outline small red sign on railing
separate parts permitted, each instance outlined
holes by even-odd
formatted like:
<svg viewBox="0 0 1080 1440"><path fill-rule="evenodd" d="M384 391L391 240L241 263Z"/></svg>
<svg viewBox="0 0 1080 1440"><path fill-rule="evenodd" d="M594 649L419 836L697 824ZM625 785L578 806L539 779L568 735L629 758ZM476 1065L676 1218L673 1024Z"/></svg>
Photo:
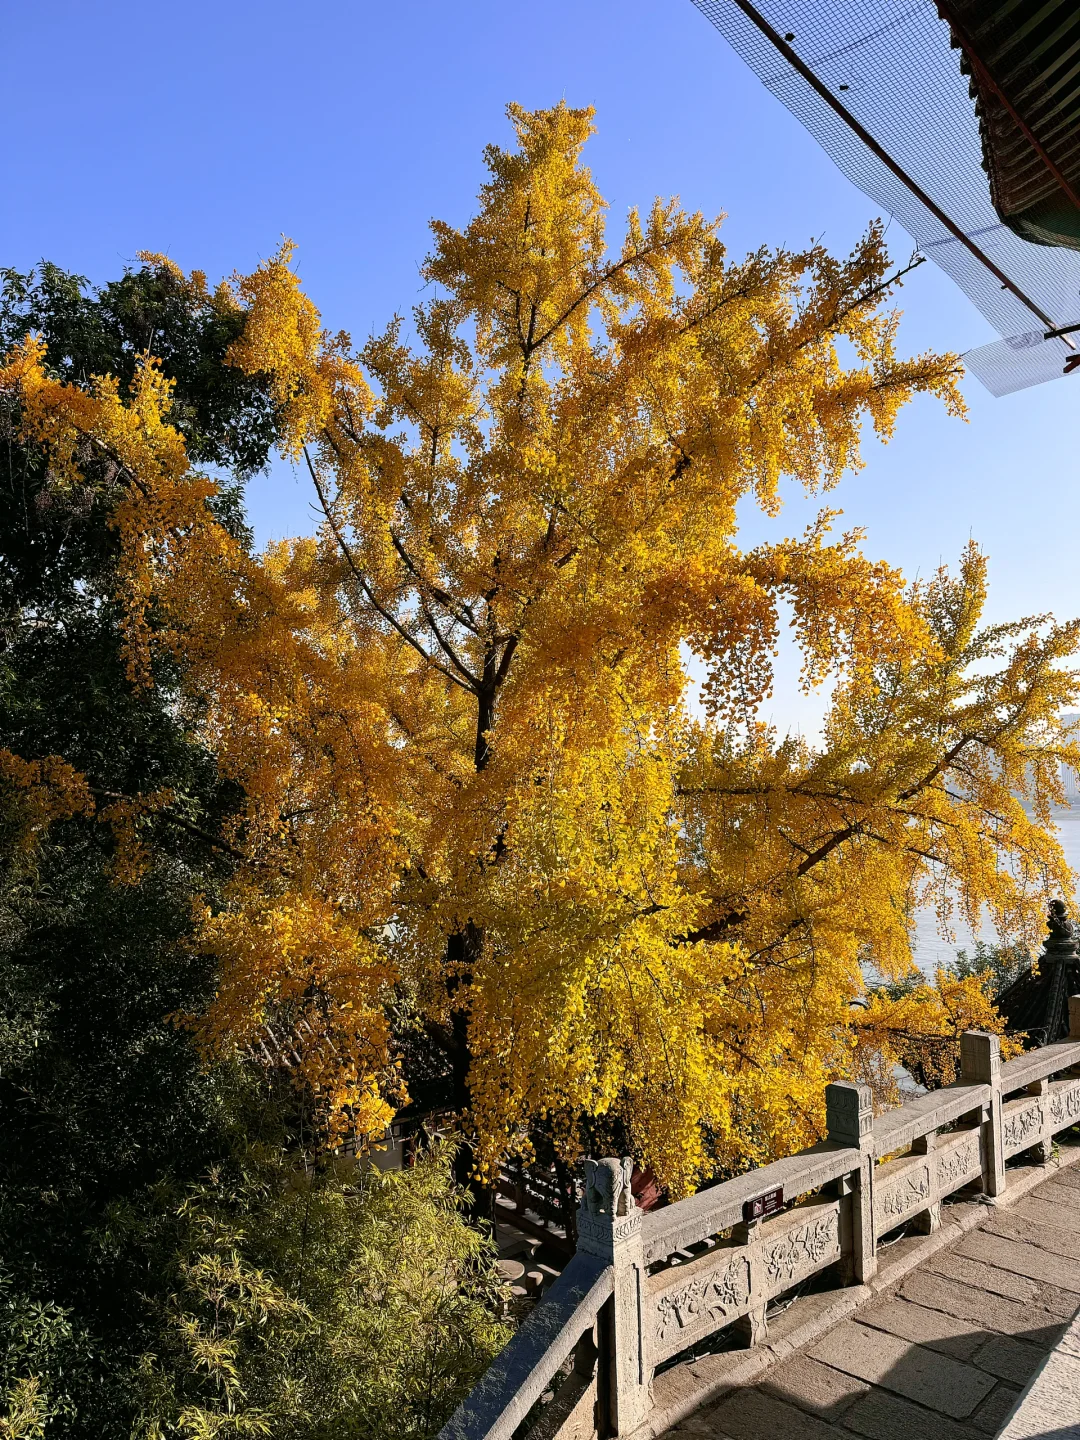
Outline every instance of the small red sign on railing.
<svg viewBox="0 0 1080 1440"><path fill-rule="evenodd" d="M742 1212L744 1222L760 1219L779 1213L783 1209L784 1199L783 1187L777 1187L744 1202Z"/></svg>

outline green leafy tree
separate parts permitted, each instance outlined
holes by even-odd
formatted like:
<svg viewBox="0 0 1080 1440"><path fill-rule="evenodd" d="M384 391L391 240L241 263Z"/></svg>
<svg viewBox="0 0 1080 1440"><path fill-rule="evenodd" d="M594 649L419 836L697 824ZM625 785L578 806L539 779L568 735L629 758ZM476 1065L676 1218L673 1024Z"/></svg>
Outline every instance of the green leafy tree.
<svg viewBox="0 0 1080 1440"><path fill-rule="evenodd" d="M77 1343L68 1314L55 1304L30 1300L13 1286L10 1276L0 1268L0 1412L0 1440L33 1440L45 1434L47 1422L74 1412L69 1396L50 1394L43 1377L55 1376L64 1366L78 1365L86 1346Z"/></svg>
<svg viewBox="0 0 1080 1440"><path fill-rule="evenodd" d="M462 1193L452 1182L448 1155L436 1149L410 1170L385 1175L374 1169L358 1172L354 1163L326 1163L311 1172L277 1149L250 1152L235 1180L217 1170L160 1220L167 1231L175 1226L176 1286L158 1313L159 1350L143 1359L144 1402L136 1432L150 1440L184 1437L272 1435L283 1440L417 1440L435 1435L509 1335L499 1316L500 1286L493 1245L462 1218Z"/></svg>
<svg viewBox="0 0 1080 1440"><path fill-rule="evenodd" d="M158 664L154 690L132 688L122 658L115 586L118 540L109 520L119 481L108 457L85 456L87 484L65 487L38 448L20 439L17 406L0 404L0 752L12 758L0 777L0 1249L7 1271L6 1334L23 1334L32 1315L64 1319L44 1351L4 1370L24 1387L7 1401L10 1425L48 1424L48 1434L127 1436L132 1408L130 1373L145 1343L138 1295L153 1291L157 1279L130 1256L107 1252L98 1237L108 1207L172 1176L185 1183L230 1149L231 1100L221 1072L203 1070L191 1040L169 1017L199 1007L211 992L211 965L185 947L193 892L214 893L231 860L212 840L234 800L209 754L190 739L191 717L177 702L176 674ZM128 383L140 353L152 342L176 385L175 417L199 463L224 469L219 515L243 539L235 482L263 463L277 422L261 382L232 374L220 362L244 318L166 264L151 261L98 290L48 264L28 275L0 271L0 353L33 332L46 339L49 369L65 380L109 373ZM52 815L34 812L34 794L11 780L22 769L65 764L87 777L86 803ZM167 793L171 803L120 825L101 822L134 797ZM139 875L137 883L115 883L124 853Z"/></svg>
<svg viewBox="0 0 1080 1440"><path fill-rule="evenodd" d="M991 997L996 998L1033 962L1028 947L1021 943L995 943L979 939L974 942L974 951L963 948L956 950L956 959L946 970L960 980L974 975L984 977L984 985Z"/></svg>

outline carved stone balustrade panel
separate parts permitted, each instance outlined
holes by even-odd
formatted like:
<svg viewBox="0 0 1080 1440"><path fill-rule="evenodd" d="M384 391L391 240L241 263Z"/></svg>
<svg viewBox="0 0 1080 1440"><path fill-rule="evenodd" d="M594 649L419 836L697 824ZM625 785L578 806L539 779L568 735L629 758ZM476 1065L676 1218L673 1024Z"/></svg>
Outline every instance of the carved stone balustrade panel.
<svg viewBox="0 0 1080 1440"><path fill-rule="evenodd" d="M840 1259L840 1199L815 1197L761 1224L751 1244L723 1243L689 1263L667 1269L649 1278L647 1315L651 1315L649 1334L653 1364L659 1363L723 1327ZM762 1293L756 1293L750 1280L755 1271L761 1276ZM757 1252L758 1265L751 1267L751 1251Z"/></svg>
<svg viewBox="0 0 1080 1440"><path fill-rule="evenodd" d="M665 1270L649 1280L646 1312L651 1359L655 1365L745 1314L750 1307L750 1271L748 1247L725 1244L687 1264Z"/></svg>
<svg viewBox="0 0 1080 1440"><path fill-rule="evenodd" d="M1002 1110L1002 1136L1005 1155L1009 1157L1038 1143L1045 1128L1041 1096L1037 1098L1026 1097L1006 1102Z"/></svg>
<svg viewBox="0 0 1080 1440"><path fill-rule="evenodd" d="M937 1157L932 1154L906 1157L880 1165L875 1169L873 1205L875 1235L880 1236L901 1224L910 1216L928 1208L933 1202L933 1182L930 1170Z"/></svg>
<svg viewBox="0 0 1080 1440"><path fill-rule="evenodd" d="M1051 1130L1056 1131L1067 1127L1080 1121L1080 1076L1071 1076L1051 1082L1045 1101L1045 1108L1049 1115Z"/></svg>
<svg viewBox="0 0 1080 1440"><path fill-rule="evenodd" d="M931 1156L935 1199L941 1199L981 1177L982 1165L980 1150L980 1135L977 1127L957 1131L950 1135L939 1137L938 1143Z"/></svg>
<svg viewBox="0 0 1080 1440"><path fill-rule="evenodd" d="M769 1298L780 1294L811 1275L835 1263L840 1257L840 1200L830 1197L816 1197L799 1204L786 1214L761 1226L762 1265Z"/></svg>

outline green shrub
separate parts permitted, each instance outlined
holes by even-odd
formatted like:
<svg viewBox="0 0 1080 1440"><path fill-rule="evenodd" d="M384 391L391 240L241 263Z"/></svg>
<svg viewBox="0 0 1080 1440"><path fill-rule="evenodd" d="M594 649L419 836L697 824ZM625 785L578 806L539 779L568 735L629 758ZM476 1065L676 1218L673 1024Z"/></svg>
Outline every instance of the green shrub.
<svg viewBox="0 0 1080 1440"><path fill-rule="evenodd" d="M160 1309L157 1347L144 1356L141 1368L142 1409L135 1433L147 1440L272 1435L277 1440L418 1440L435 1434L508 1337L500 1314L500 1286L492 1243L464 1220L446 1149L432 1152L409 1171L386 1174L337 1161L310 1173L279 1151L249 1153L239 1178L230 1183L220 1171L189 1191L162 1224L176 1226L175 1289Z"/></svg>

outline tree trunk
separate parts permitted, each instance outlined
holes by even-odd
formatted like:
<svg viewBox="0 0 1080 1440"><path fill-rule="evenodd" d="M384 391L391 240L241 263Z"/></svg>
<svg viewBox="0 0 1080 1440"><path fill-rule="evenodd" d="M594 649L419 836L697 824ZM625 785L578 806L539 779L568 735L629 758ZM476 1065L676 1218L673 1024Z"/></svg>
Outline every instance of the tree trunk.
<svg viewBox="0 0 1080 1440"><path fill-rule="evenodd" d="M452 1102L456 1113L464 1119L471 1111L471 1092L469 1082L471 1059L468 1031L468 1010L462 1006L451 1009L451 1046L449 1052L452 1076ZM495 1190L475 1176L475 1150L467 1135L462 1133L454 1164L455 1180L467 1188L471 1197L468 1208L471 1218L494 1221ZM453 972L447 982L451 995L460 988L467 988L471 975L471 963L474 957L478 958L483 939L481 931L470 922L463 931L450 935L447 942L448 970Z"/></svg>
<svg viewBox="0 0 1080 1440"><path fill-rule="evenodd" d="M463 1005L451 1008L451 1062L453 1082L453 1102L455 1110L463 1118L472 1110L469 1074L471 1059L468 1030L468 1011ZM497 688L497 653L492 645L485 652L482 685L477 696L478 704L474 754L475 771L479 774L485 769L491 757L489 738L494 723ZM482 932L470 920L463 930L450 935L447 941L447 985L452 1001L455 992L468 990L474 962L480 958L483 942ZM455 1179L470 1192L469 1212L472 1219L495 1222L495 1187L481 1181L475 1174L476 1153L467 1136L462 1135L455 1161Z"/></svg>

